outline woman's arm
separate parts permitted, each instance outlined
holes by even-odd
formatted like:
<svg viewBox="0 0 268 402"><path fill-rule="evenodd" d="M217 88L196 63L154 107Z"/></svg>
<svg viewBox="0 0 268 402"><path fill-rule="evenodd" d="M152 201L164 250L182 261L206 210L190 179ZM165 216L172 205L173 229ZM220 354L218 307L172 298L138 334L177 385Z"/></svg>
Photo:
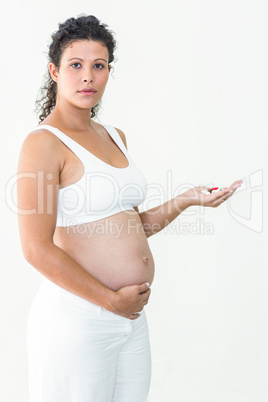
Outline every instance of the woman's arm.
<svg viewBox="0 0 268 402"><path fill-rule="evenodd" d="M231 186L222 190L217 193L208 195L204 195L201 191L209 189L209 187L199 186L193 188L158 206L146 211L140 213L137 207L135 207L136 211L139 213L146 236L149 237L159 232L167 226L187 208L191 206L198 205L206 207L217 207L227 200L241 184L243 181L239 180L234 182Z"/></svg>
<svg viewBox="0 0 268 402"><path fill-rule="evenodd" d="M167 226L187 208L189 207L189 200L181 196L178 196L164 203L149 210L140 213L138 207L133 207L139 214L142 224L145 233L147 238L161 231Z"/></svg>
<svg viewBox="0 0 268 402"><path fill-rule="evenodd" d="M149 237L157 233L162 230L167 226L186 209L191 206L198 205L215 208L228 199L241 184L243 180L237 180L229 187L215 194L207 195L202 194L202 190L209 189L209 187L201 186L195 187L176 197L162 204L144 212L139 212L138 207L134 207L141 219L144 231L147 237ZM122 140L127 148L126 136L121 130L117 128Z"/></svg>
<svg viewBox="0 0 268 402"><path fill-rule="evenodd" d="M26 260L32 265L43 275L57 285L83 298L117 314L133 319L139 315L132 316L132 313L140 311L148 301L150 290L146 284L124 287L116 292L106 287L86 271L67 254L53 243L53 236L56 226L58 193L60 173L65 163L61 149L61 143L54 135L45 130L28 134L22 146L18 166L18 178L17 183L19 228L22 248Z"/></svg>

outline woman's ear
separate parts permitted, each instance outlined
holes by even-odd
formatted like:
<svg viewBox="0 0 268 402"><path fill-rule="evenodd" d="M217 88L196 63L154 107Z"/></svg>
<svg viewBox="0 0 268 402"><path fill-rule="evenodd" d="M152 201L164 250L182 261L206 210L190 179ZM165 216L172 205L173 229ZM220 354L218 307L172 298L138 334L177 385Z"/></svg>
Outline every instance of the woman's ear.
<svg viewBox="0 0 268 402"><path fill-rule="evenodd" d="M49 70L52 80L56 82L58 81L58 70L54 63L52 62L50 62L49 65Z"/></svg>

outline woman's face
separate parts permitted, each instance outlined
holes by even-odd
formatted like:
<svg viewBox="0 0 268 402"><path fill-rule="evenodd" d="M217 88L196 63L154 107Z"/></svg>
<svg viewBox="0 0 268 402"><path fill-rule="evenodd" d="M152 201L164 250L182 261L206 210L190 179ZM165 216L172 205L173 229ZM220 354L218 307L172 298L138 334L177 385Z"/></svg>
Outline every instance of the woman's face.
<svg viewBox="0 0 268 402"><path fill-rule="evenodd" d="M107 47L100 42L91 40L82 40L71 43L64 51L62 55L59 70L55 67L54 63L50 63L49 67L52 79L57 82L57 102L67 102L79 108L88 109L96 105L102 97L109 77L110 67L108 64L108 57L109 55ZM81 90L92 88L97 92L92 93Z"/></svg>

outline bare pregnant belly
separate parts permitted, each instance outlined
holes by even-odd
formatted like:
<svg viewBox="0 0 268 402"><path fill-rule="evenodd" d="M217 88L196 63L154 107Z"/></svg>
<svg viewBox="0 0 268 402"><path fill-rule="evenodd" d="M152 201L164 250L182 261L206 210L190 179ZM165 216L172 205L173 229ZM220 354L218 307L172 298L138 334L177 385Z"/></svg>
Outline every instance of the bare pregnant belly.
<svg viewBox="0 0 268 402"><path fill-rule="evenodd" d="M148 282L152 284L154 273L154 263L152 254L150 250L147 238L144 232L139 214L135 211L125 211L97 221L69 227L57 227L54 236L54 243L63 250L93 276L106 286L115 291L124 286Z"/></svg>

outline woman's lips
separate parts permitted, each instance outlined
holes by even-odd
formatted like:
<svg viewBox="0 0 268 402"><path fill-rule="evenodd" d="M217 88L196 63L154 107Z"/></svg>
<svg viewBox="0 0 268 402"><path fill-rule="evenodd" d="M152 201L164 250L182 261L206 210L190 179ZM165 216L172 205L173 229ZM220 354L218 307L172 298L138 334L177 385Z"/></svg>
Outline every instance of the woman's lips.
<svg viewBox="0 0 268 402"><path fill-rule="evenodd" d="M82 90L84 91L79 91L80 94L87 95L93 95L98 91L88 91Z"/></svg>

